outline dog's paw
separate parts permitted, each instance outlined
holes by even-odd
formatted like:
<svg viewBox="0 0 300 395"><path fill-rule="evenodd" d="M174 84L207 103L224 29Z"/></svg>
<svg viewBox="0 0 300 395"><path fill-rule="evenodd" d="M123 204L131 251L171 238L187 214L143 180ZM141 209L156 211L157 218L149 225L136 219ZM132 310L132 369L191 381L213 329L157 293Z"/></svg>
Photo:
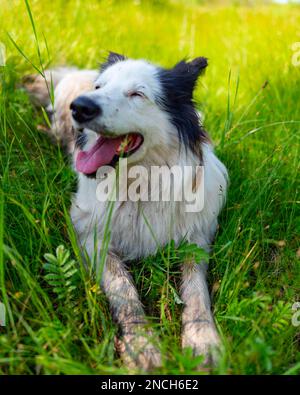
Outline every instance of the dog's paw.
<svg viewBox="0 0 300 395"><path fill-rule="evenodd" d="M143 369L141 370L147 371L151 370L161 365L161 355L157 348L151 343L152 334L147 333L145 334L128 334L124 335L122 339L115 339L115 347L121 358L126 367L132 370Z"/></svg>
<svg viewBox="0 0 300 395"><path fill-rule="evenodd" d="M184 329L182 335L182 348L191 348L194 356L198 356L202 355L204 359L199 368L203 368L205 366L213 366L217 364L218 359L218 355L220 347L220 339L214 324L210 322L198 322L194 323L189 323L185 324Z"/></svg>

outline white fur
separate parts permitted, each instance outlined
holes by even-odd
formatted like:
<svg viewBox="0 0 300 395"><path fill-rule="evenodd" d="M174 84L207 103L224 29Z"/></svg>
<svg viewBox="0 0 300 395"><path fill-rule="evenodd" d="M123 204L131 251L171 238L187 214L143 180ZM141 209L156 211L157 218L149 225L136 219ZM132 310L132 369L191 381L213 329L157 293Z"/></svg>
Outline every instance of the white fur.
<svg viewBox="0 0 300 395"><path fill-rule="evenodd" d="M111 224L111 247L115 253L127 260L140 258L154 253L159 246L163 246L172 239L179 243L185 235L187 240L195 243L208 250L213 240L217 225L217 217L223 204L226 192L227 174L225 167L217 158L209 145L204 145L203 150L205 181L204 209L198 213L185 213L185 202L125 202L115 202ZM97 179L90 179L79 173L77 194L74 199L71 211L72 220L78 233L81 244L86 247L90 257L94 255L94 233L96 228L98 237L98 246L101 246L105 223L107 219L107 204L96 200ZM151 227L151 231L143 218L142 211ZM177 164L183 163L182 158L177 158ZM175 162L175 158L170 157L168 161Z"/></svg>
<svg viewBox="0 0 300 395"><path fill-rule="evenodd" d="M103 72L95 82L95 86L100 86L100 89L95 90L85 95L96 102L102 109L102 114L94 120L88 124L88 128L98 131L104 129L114 136L125 134L129 132L138 132L142 134L144 138L144 143L140 149L129 158L129 163L138 162L152 149L154 150L159 147L164 146L174 147L178 145L177 136L177 132L170 124L169 119L166 113L160 110L155 101L155 97L161 94L161 88L158 80L156 76L157 68L143 60L128 60L124 62L118 62ZM133 91L141 91L145 96L145 98L127 96Z"/></svg>
<svg viewBox="0 0 300 395"><path fill-rule="evenodd" d="M175 201L165 202L161 201L115 202L109 227L111 235L108 254L102 276L101 285L108 298L114 316L120 324L123 331L123 340L118 348L127 364L149 369L160 364L159 351L147 342L152 333L145 326L146 320L141 302L129 274L121 261L142 258L155 253L158 247L164 246L172 239L178 244L183 238L209 251L217 228L217 218L225 199L227 186L227 170L214 153L211 145L207 142L202 144L202 157L204 169L204 206L201 212L186 213L186 202ZM95 80L95 72L84 71L77 73L72 70L70 75L64 76L55 89L55 110L59 126L56 130L71 151L74 143L69 104L77 95L82 93L95 101L101 106L102 114L88 124L79 126L85 128L88 141L84 149L92 147L98 136L97 132L102 132L114 136L135 132L142 134L144 139L142 146L128 158L129 167L136 164L144 166L149 172L151 166L200 166L200 158L188 148L182 147L179 141L177 131L171 122L168 114L157 105L155 98L162 93L156 67L144 61L126 60L109 67ZM182 347L192 347L194 354L204 354L207 362L209 357L211 348L217 346L219 341L210 307L209 293L206 282L206 267L195 262L182 264L182 278L181 297L184 304L182 320ZM93 264L95 255L99 257L109 212L108 205L97 200L96 193L98 182L78 172L78 189L73 199L71 216L80 244L87 252ZM38 79L27 89L38 97L45 97L47 92ZM142 97L130 96L131 91L142 91ZM101 88L87 92L93 88L93 83ZM78 151L76 149L73 156L75 162ZM151 185L150 188L161 187ZM94 263L99 264L99 259Z"/></svg>
<svg viewBox="0 0 300 395"><path fill-rule="evenodd" d="M106 129L113 135L125 134L136 130L144 136L144 143L138 151L128 158L129 163L142 165L149 169L153 165L177 165L181 166L190 165L196 166L200 164L199 159L190 151L186 154L184 149L179 146L177 132L171 123L167 114L159 108L155 101L155 97L161 94L161 87L156 76L157 71L156 67L142 60L128 60L124 62L117 62L102 73L94 83L101 88L85 94L90 98L96 101L102 108L102 114L86 126L92 129L97 130ZM217 218L226 195L227 172L223 164L218 160L209 144L203 144L203 152L205 183L204 209L198 213L185 213L185 202L116 202L111 223L111 247L118 254L127 259L134 259L144 257L155 252L158 246L166 245L173 238L177 243L185 236L189 242L194 242L207 249L212 242L217 225ZM74 200L71 212L72 218L79 235L80 241L87 249L90 257L94 250L94 232L97 228L98 244L100 247L104 229L107 204L97 201L96 196L97 181L79 174L78 191ZM142 91L146 98L136 97L132 98L128 97L128 93L134 90ZM89 147L96 140L96 134L89 130ZM145 222L142 211L146 217L152 229Z"/></svg>

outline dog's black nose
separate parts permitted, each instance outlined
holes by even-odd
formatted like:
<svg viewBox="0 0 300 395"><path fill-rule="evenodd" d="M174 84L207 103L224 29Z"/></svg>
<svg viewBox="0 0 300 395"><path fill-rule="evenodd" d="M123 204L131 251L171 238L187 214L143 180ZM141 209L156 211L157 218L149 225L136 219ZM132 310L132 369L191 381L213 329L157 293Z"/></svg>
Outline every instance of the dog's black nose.
<svg viewBox="0 0 300 395"><path fill-rule="evenodd" d="M75 120L80 123L82 123L90 121L93 119L97 116L101 114L101 107L91 99L83 95L78 97L71 103L70 108L72 111L72 115Z"/></svg>

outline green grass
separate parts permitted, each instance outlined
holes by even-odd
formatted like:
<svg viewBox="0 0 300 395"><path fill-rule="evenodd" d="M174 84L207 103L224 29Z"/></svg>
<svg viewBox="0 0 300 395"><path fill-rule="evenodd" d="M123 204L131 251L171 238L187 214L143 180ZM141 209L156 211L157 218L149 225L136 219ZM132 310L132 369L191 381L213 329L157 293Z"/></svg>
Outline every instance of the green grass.
<svg viewBox="0 0 300 395"><path fill-rule="evenodd" d="M214 312L224 345L224 353L213 372L217 374L279 374L300 372L299 329L291 325L292 306L299 296L299 191L300 67L293 67L291 45L299 40L300 8L295 6L215 6L159 1L31 1L30 6L36 29L34 33L25 2L1 0L1 24L0 41L6 45L7 63L0 70L2 83L0 101L0 169L1 179L0 202L0 299L7 307L7 327L0 327L0 373L5 374L94 374L127 372L114 353L114 337L118 331L111 319L106 299L90 276L83 270L68 212L71 196L76 187L76 180L61 149L51 144L36 127L45 120L33 109L25 93L18 88L22 75L35 71L9 39L7 32L30 61L40 69L41 65L72 64L81 67L96 67L108 50L118 51L132 57L142 57L169 67L181 58L203 55L209 57L210 65L197 90L196 98L205 116L205 125L216 145L216 152L228 167L231 181L227 203L220 217L220 225L210 263L209 279L212 291ZM178 285L177 263L186 253L186 246L176 249L171 245L133 267L133 275L159 335L164 361L159 373L193 373L198 361L180 350L180 301L177 295ZM61 299L47 279L44 254L51 253L62 243L79 265Z"/></svg>

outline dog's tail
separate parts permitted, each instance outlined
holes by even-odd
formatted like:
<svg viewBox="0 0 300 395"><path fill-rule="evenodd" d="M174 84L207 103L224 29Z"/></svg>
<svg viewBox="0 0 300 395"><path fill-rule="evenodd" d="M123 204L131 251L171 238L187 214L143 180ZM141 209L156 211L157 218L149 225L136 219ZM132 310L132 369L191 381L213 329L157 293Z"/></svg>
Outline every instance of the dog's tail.
<svg viewBox="0 0 300 395"><path fill-rule="evenodd" d="M82 93L93 89L93 83L99 73L95 70L79 70L75 68L69 68L62 67L51 69L45 71L44 75L29 75L23 78L23 85L35 105L39 107L44 107L49 117L51 124L51 128L41 127L54 141L58 142L67 149L69 153L73 152L74 146L74 131L72 126L72 122L70 110L70 105L73 100Z"/></svg>

